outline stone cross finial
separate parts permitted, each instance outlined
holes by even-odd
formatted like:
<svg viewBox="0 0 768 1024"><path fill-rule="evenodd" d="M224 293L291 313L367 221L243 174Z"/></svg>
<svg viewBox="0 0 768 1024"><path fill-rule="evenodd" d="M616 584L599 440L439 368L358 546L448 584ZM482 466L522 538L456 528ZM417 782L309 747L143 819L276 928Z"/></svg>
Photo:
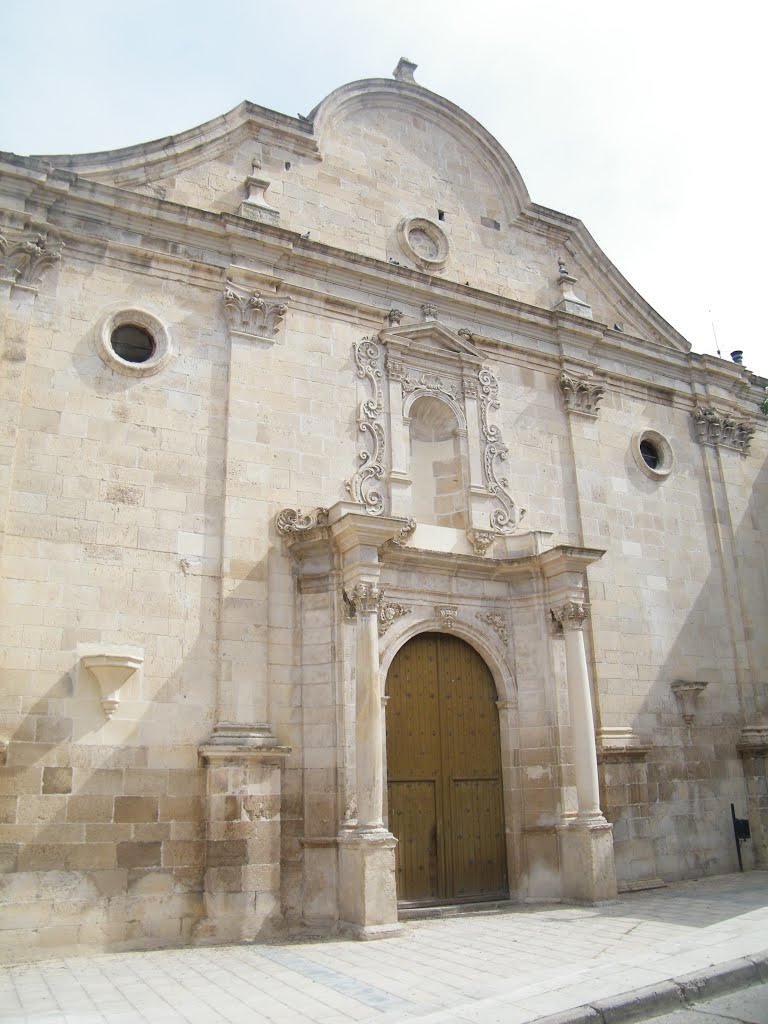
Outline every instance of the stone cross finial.
<svg viewBox="0 0 768 1024"><path fill-rule="evenodd" d="M406 57L401 57L393 73L394 78L399 81L413 84L417 84L414 78L414 73L418 66L410 61Z"/></svg>

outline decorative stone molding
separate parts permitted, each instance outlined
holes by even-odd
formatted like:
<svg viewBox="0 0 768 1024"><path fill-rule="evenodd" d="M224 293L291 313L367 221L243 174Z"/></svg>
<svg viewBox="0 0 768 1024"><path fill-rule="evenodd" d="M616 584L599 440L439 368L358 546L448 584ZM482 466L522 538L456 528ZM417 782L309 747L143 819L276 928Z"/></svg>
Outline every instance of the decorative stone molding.
<svg viewBox="0 0 768 1024"><path fill-rule="evenodd" d="M729 414L709 405L698 404L691 412L696 428L699 443L710 446L730 448L747 456L751 440L756 431L755 426L744 420L737 419Z"/></svg>
<svg viewBox="0 0 768 1024"><path fill-rule="evenodd" d="M479 385L476 380L468 379L463 380L463 393L465 398L477 399L479 395Z"/></svg>
<svg viewBox="0 0 768 1024"><path fill-rule="evenodd" d="M394 537L392 543L400 547L404 547L406 545L416 529L417 524L415 518L409 516L396 537Z"/></svg>
<svg viewBox="0 0 768 1024"><path fill-rule="evenodd" d="M436 319L438 316L438 310L435 305L427 303L421 306L424 321Z"/></svg>
<svg viewBox="0 0 768 1024"><path fill-rule="evenodd" d="M517 698L508 698L504 699L501 699L494 701L499 712L506 712L516 710L518 706Z"/></svg>
<svg viewBox="0 0 768 1024"><path fill-rule="evenodd" d="M397 226L396 236L399 247L407 258L421 269L430 272L439 271L445 267L449 254L449 246L446 234L437 224L425 218L420 217L402 218ZM437 310L426 318L434 318L437 314Z"/></svg>
<svg viewBox="0 0 768 1024"><path fill-rule="evenodd" d="M10 282L15 286L37 292L43 274L61 259L63 243L55 239L49 239L47 234L38 233L29 238L23 238L16 241L8 239L0 235L0 280Z"/></svg>
<svg viewBox="0 0 768 1024"><path fill-rule="evenodd" d="M497 534L491 532L473 529L468 529L467 535L476 555L484 556L497 538Z"/></svg>
<svg viewBox="0 0 768 1024"><path fill-rule="evenodd" d="M305 513L300 509L285 508L277 515L275 523L278 533L283 536L293 533L303 532L314 528L328 526L328 508L318 507Z"/></svg>
<svg viewBox="0 0 768 1024"><path fill-rule="evenodd" d="M393 308L388 311L387 318L389 327L391 327L400 325L403 315L403 311Z"/></svg>
<svg viewBox="0 0 768 1024"><path fill-rule="evenodd" d="M472 344L474 337L472 331L467 328L460 328L457 333L459 337Z"/></svg>
<svg viewBox="0 0 768 1024"><path fill-rule="evenodd" d="M500 429L489 421L489 413L498 409L500 405L498 398L498 381L489 367L482 367L478 373L481 428L484 440L483 460L487 489L496 499L501 507L492 512L490 516L491 529L497 533L504 534L511 533L517 528L526 511L517 508L508 490L508 478L499 475L500 465L506 462L509 450L502 438Z"/></svg>
<svg viewBox="0 0 768 1024"><path fill-rule="evenodd" d="M692 724L695 718L696 701L701 692L705 689L708 684L706 681L693 681L677 680L671 684L671 688L681 705L683 719L688 725Z"/></svg>
<svg viewBox="0 0 768 1024"><path fill-rule="evenodd" d="M568 273L564 262L561 258L558 262L559 274L557 281L562 295L560 301L554 306L555 310L569 313L592 320L593 315L592 308L586 301L577 297L573 290L573 286L578 280Z"/></svg>
<svg viewBox="0 0 768 1024"><path fill-rule="evenodd" d="M120 700L120 689L130 676L140 668L143 663L143 650L139 648L127 647L91 645L82 645L79 651L82 665L89 670L98 683L101 694L101 704L105 715L109 720L118 708Z"/></svg>
<svg viewBox="0 0 768 1024"><path fill-rule="evenodd" d="M597 753L599 762L610 761L644 761L651 749L650 745L642 743L639 736L629 726L605 727L597 731L596 738Z"/></svg>
<svg viewBox="0 0 768 1024"><path fill-rule="evenodd" d="M742 727L739 741L737 743L737 749L742 757L759 756L764 756L768 754L768 723L763 722L753 725Z"/></svg>
<svg viewBox="0 0 768 1024"><path fill-rule="evenodd" d="M573 601L568 601L560 605L551 609L551 613L554 620L562 627L563 631L574 630L582 630L584 622L588 615L589 610L588 606L584 603Z"/></svg>
<svg viewBox="0 0 768 1024"><path fill-rule="evenodd" d="M378 607L378 632L379 636L383 636L390 627L397 619L410 613L412 609L406 606L396 602L381 600Z"/></svg>
<svg viewBox="0 0 768 1024"><path fill-rule="evenodd" d="M284 301L273 301L262 298L258 292L248 292L238 287L228 278L224 293L224 307L232 334L271 342L277 334L288 309Z"/></svg>
<svg viewBox="0 0 768 1024"><path fill-rule="evenodd" d="M449 630L454 628L458 614L458 606L452 605L434 605L435 614L443 627Z"/></svg>
<svg viewBox="0 0 768 1024"><path fill-rule="evenodd" d="M565 407L570 412L574 412L593 417L597 417L599 405L605 395L605 389L604 385L592 382L588 378L572 375L562 372L557 380Z"/></svg>
<svg viewBox="0 0 768 1024"><path fill-rule="evenodd" d="M270 180L257 173L261 170L261 161L256 157L252 163L252 174L245 178L246 197L240 206L240 215L256 220L277 225L279 221L279 211L268 203L265 194L271 184Z"/></svg>
<svg viewBox="0 0 768 1024"><path fill-rule="evenodd" d="M201 753L212 748L225 748L232 751L258 750L290 752L290 748L279 747L271 728L268 723L244 723L218 722L215 727L208 742L211 747L200 747Z"/></svg>
<svg viewBox="0 0 768 1024"><path fill-rule="evenodd" d="M383 476L386 445L383 423L383 403L381 357L381 347L369 338L365 338L355 345L355 359L358 377L368 381L371 391L371 396L362 400L358 409L357 423L360 433L372 440L370 449L363 446L358 451L359 466L355 473L344 485L353 500L364 506L367 514L380 515L384 509L384 499L376 484Z"/></svg>
<svg viewBox="0 0 768 1024"><path fill-rule="evenodd" d="M458 402L460 392L458 384L445 380L437 374L431 373L426 373L417 374L408 370L401 361L388 358L386 364L387 373L390 379L401 383L403 393L407 394L421 390L443 394Z"/></svg>
<svg viewBox="0 0 768 1024"><path fill-rule="evenodd" d="M507 625L504 616L496 612L476 612L477 619L485 623L493 629L505 645L509 642L509 635Z"/></svg>

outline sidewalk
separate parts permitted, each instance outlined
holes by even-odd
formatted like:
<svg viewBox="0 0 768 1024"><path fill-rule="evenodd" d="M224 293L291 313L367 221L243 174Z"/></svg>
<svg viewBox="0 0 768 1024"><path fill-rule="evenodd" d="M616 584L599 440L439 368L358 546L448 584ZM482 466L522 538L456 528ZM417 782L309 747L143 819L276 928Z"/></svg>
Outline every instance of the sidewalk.
<svg viewBox="0 0 768 1024"><path fill-rule="evenodd" d="M714 974L731 961L768 951L768 872L759 871L675 884L663 889L625 895L613 903L595 907L548 905L409 922L400 937L367 943L345 940L284 944L165 950L52 960L0 970L0 1021L41 1024L275 1024L417 1021L421 1024L522 1024L604 999L614 1003L629 993L693 973ZM588 1020L589 1014L564 1013L562 1020ZM596 1024L609 1018L590 1011Z"/></svg>

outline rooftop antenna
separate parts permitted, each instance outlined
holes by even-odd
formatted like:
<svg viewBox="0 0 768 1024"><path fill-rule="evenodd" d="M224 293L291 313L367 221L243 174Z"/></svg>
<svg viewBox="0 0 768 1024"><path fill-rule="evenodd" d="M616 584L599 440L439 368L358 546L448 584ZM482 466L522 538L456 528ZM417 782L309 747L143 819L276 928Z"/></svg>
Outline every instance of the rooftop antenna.
<svg viewBox="0 0 768 1024"><path fill-rule="evenodd" d="M715 342L716 351L719 358L723 358L720 350L719 343L716 332L713 318L711 308L708 313L710 313L712 329Z"/></svg>

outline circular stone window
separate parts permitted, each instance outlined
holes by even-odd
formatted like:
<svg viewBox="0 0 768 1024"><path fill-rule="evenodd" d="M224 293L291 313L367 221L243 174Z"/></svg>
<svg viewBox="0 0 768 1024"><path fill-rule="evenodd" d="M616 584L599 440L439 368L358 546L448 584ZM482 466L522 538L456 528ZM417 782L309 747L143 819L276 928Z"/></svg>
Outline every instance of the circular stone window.
<svg viewBox="0 0 768 1024"><path fill-rule="evenodd" d="M171 344L167 330L159 319L146 311L134 308L119 310L108 315L101 323L97 337L99 354L107 365L124 374L136 376L147 376L158 372L171 356Z"/></svg>
<svg viewBox="0 0 768 1024"><path fill-rule="evenodd" d="M631 443L632 453L639 468L648 476L653 479L662 479L670 474L674 461L672 449L668 440L661 434L654 430L644 430L634 435Z"/></svg>
<svg viewBox="0 0 768 1024"><path fill-rule="evenodd" d="M397 231L398 244L407 257L423 269L430 271L440 270L446 265L449 254L448 240L443 230L436 224L425 218L405 218L398 224Z"/></svg>

